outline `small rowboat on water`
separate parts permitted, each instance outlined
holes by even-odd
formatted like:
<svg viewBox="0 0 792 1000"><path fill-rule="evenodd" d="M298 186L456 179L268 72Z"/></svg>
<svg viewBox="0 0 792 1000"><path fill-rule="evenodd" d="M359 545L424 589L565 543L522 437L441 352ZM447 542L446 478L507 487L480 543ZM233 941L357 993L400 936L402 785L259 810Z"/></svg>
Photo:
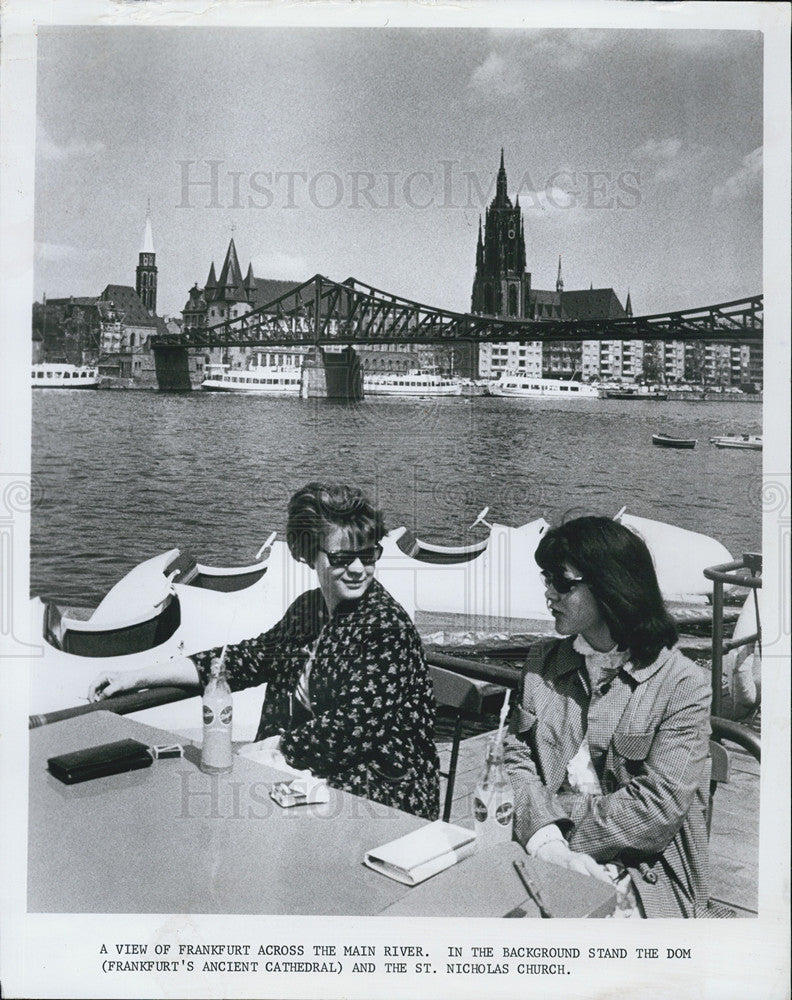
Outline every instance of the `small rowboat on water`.
<svg viewBox="0 0 792 1000"><path fill-rule="evenodd" d="M744 434L742 435L727 435L710 438L710 444L714 444L717 448L725 448L747 450L762 450L763 446L763 439L762 435L754 435Z"/></svg>
<svg viewBox="0 0 792 1000"><path fill-rule="evenodd" d="M685 449L694 449L698 439L688 439L675 437L662 433L652 435L653 445L666 448Z"/></svg>

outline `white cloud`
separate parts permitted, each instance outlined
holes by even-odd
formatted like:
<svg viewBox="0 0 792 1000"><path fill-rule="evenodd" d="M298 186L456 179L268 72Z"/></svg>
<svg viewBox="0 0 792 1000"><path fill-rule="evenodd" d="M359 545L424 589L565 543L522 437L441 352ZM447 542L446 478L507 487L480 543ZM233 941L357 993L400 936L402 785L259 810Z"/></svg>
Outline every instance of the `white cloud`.
<svg viewBox="0 0 792 1000"><path fill-rule="evenodd" d="M309 266L305 257L277 251L265 251L255 254L252 258L252 264L254 273L257 277L301 281L311 278L313 272L309 272Z"/></svg>
<svg viewBox="0 0 792 1000"><path fill-rule="evenodd" d="M37 132L36 141L37 151L42 158L49 160L62 160L73 157L85 157L95 155L106 149L104 143L97 141L84 141L74 136L64 143L58 143L52 139L40 118L37 123Z"/></svg>
<svg viewBox="0 0 792 1000"><path fill-rule="evenodd" d="M76 248L70 245L66 245L53 243L35 241L35 254L38 260L43 261L58 261L68 259L74 257L77 252Z"/></svg>
<svg viewBox="0 0 792 1000"><path fill-rule="evenodd" d="M495 52L490 52L485 61L475 69L471 75L468 85L469 91L476 95L488 97L506 97L518 94L523 90L524 80L521 68L517 63Z"/></svg>
<svg viewBox="0 0 792 1000"><path fill-rule="evenodd" d="M761 189L763 165L763 147L758 147L743 158L741 166L721 184L716 186L712 192L712 204L718 206L740 200Z"/></svg>
<svg viewBox="0 0 792 1000"><path fill-rule="evenodd" d="M670 137L662 140L649 139L641 146L633 150L632 156L646 165L641 174L644 178L658 182L675 182L684 181L689 184L694 176L701 176L713 166L716 158L715 150L707 146L694 143L684 143L679 137Z"/></svg>

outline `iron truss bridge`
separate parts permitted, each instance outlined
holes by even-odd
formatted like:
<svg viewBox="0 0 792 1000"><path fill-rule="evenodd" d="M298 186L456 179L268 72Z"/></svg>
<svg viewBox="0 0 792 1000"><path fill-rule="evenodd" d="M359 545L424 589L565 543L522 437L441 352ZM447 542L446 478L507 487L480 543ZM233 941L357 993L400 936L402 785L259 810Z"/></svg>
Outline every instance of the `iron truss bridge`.
<svg viewBox="0 0 792 1000"><path fill-rule="evenodd" d="M454 312L418 303L368 286L352 278L340 283L318 274L292 290L242 316L202 329L151 338L153 346L181 346L207 348L235 346L364 345L369 343L428 344L463 342L559 342L581 340L668 340L737 343L761 342L763 331L763 299L761 295L699 308L613 320L538 320L510 319Z"/></svg>

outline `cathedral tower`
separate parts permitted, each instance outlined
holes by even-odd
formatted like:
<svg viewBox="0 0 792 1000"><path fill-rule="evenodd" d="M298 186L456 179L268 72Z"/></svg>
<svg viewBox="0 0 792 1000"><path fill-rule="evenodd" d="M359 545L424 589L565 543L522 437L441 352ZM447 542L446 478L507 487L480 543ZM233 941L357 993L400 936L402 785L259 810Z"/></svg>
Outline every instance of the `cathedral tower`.
<svg viewBox="0 0 792 1000"><path fill-rule="evenodd" d="M471 309L474 313L522 318L529 314L530 275L526 271L526 261L524 227L518 198L512 203L508 195L503 150L501 156L496 185L496 195L485 211L483 235L480 221L476 261L476 272L473 285Z"/></svg>
<svg viewBox="0 0 792 1000"><path fill-rule="evenodd" d="M145 229L142 248L139 254L139 261L136 271L136 292L151 316L155 315L156 311L157 287L157 272L149 206L147 210Z"/></svg>

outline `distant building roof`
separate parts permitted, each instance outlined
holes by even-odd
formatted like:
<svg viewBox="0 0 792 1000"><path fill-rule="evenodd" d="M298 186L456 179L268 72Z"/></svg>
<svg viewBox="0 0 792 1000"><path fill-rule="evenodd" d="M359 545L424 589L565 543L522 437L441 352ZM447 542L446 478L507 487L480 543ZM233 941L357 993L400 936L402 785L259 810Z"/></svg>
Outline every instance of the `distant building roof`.
<svg viewBox="0 0 792 1000"><path fill-rule="evenodd" d="M161 321L159 317L151 316L134 288L129 286L111 284L106 286L100 297L101 301L112 302L123 323L128 326L137 326L160 327ZM164 332L164 324L162 324L162 332Z"/></svg>
<svg viewBox="0 0 792 1000"><path fill-rule="evenodd" d="M255 285L254 294L254 306L262 306L297 288L302 282L282 280L278 279L254 278Z"/></svg>
<svg viewBox="0 0 792 1000"><path fill-rule="evenodd" d="M607 319L621 319L627 316L613 288L595 289L561 292L562 318L569 320Z"/></svg>

